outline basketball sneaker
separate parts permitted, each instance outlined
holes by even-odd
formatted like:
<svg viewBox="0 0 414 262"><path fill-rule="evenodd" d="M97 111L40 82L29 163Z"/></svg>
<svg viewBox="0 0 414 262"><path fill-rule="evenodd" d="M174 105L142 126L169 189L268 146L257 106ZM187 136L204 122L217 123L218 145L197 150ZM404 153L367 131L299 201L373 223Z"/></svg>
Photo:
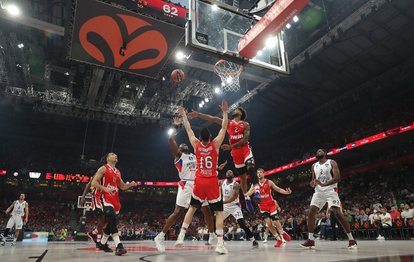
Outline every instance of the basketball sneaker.
<svg viewBox="0 0 414 262"><path fill-rule="evenodd" d="M259 191L255 191L253 195L252 201L254 202L252 203L259 204L261 203L261 197Z"/></svg>
<svg viewBox="0 0 414 262"><path fill-rule="evenodd" d="M210 236L209 234L209 238L206 244L207 245L213 245L215 240L216 242L217 240L217 238L215 234L211 234Z"/></svg>
<svg viewBox="0 0 414 262"><path fill-rule="evenodd" d="M178 248L180 248L184 246L184 235L180 234L179 235L176 242L175 242L174 246Z"/></svg>
<svg viewBox="0 0 414 262"><path fill-rule="evenodd" d="M315 241L313 240L308 240L310 239L306 240L303 244L302 242L301 247L305 248L314 249L315 247Z"/></svg>
<svg viewBox="0 0 414 262"><path fill-rule="evenodd" d="M287 241L291 241L291 236L285 232L283 232L283 234L282 234L284 239Z"/></svg>
<svg viewBox="0 0 414 262"><path fill-rule="evenodd" d="M96 248L101 249L102 244L100 242L96 242Z"/></svg>
<svg viewBox="0 0 414 262"><path fill-rule="evenodd" d="M158 234L154 239L154 241L159 252L165 252L164 237L163 237Z"/></svg>
<svg viewBox="0 0 414 262"><path fill-rule="evenodd" d="M258 248L259 246L258 242L253 238L252 245L253 248Z"/></svg>
<svg viewBox="0 0 414 262"><path fill-rule="evenodd" d="M126 254L127 252L128 251L124 248L122 243L119 243L117 247L116 248L115 254L116 256L120 256Z"/></svg>
<svg viewBox="0 0 414 262"><path fill-rule="evenodd" d="M110 253L108 252L113 252L113 250L109 247L107 243L104 245L101 243L100 249L104 251L105 252Z"/></svg>
<svg viewBox="0 0 414 262"><path fill-rule="evenodd" d="M246 208L249 213L254 213L254 208L251 200L250 197L246 196L245 199Z"/></svg>
<svg viewBox="0 0 414 262"><path fill-rule="evenodd" d="M224 245L224 244L222 245L217 245L215 251L216 252L220 254L228 254L228 251Z"/></svg>
<svg viewBox="0 0 414 262"><path fill-rule="evenodd" d="M11 243L11 245L13 248L16 244L16 240L12 240L14 241Z"/></svg>
<svg viewBox="0 0 414 262"><path fill-rule="evenodd" d="M349 243L348 248L351 249L356 249L357 247L357 242L354 240L349 240Z"/></svg>
<svg viewBox="0 0 414 262"><path fill-rule="evenodd" d="M5 246L6 242L6 239L3 234L0 234L0 246Z"/></svg>
<svg viewBox="0 0 414 262"><path fill-rule="evenodd" d="M87 235L89 239L95 243L97 243L97 235L92 232L88 232Z"/></svg>
<svg viewBox="0 0 414 262"><path fill-rule="evenodd" d="M277 247L281 247L283 245L283 241L281 240L277 240L276 244L273 246L277 248Z"/></svg>

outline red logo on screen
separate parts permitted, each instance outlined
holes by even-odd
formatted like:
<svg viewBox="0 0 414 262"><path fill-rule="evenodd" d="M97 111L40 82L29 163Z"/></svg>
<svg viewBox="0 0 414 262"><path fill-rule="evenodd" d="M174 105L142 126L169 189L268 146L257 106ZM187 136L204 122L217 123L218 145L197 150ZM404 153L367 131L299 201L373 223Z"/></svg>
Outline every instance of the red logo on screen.
<svg viewBox="0 0 414 262"><path fill-rule="evenodd" d="M5 170L0 170L0 175L6 175L7 173L7 171Z"/></svg>
<svg viewBox="0 0 414 262"><path fill-rule="evenodd" d="M112 16L103 15L94 17L86 21L81 27L79 33L79 38L82 46L88 54L101 63L121 69L127 70L142 70L156 65L164 59L168 51L168 45L167 41L162 33L154 28L153 25L146 21L132 16L120 14Z"/></svg>

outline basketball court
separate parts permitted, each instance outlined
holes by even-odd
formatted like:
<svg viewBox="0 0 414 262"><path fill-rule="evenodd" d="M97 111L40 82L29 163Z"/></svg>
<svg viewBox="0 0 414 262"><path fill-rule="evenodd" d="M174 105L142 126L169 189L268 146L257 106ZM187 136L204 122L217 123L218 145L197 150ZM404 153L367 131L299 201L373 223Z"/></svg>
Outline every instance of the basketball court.
<svg viewBox="0 0 414 262"><path fill-rule="evenodd" d="M116 257L116 261L152 261L156 262L169 261L212 261L216 262L233 261L313 261L321 262L330 261L399 261L403 262L414 261L413 242L407 241L358 241L358 250L347 250L347 241L318 241L316 250L305 250L300 247L300 241L292 241L282 248L273 248L272 240L267 244L259 243L259 249L251 249L250 242L225 242L229 250L229 255L217 255L212 247L205 246L203 242L186 241L186 246L181 249L173 248L174 241L166 241L166 253L162 254L158 253L153 241L141 241L137 242L125 242L125 246L128 251L127 255L123 257ZM53 242L46 244L28 244L20 243L15 247L8 246L0 248L0 255L3 261L13 262L20 261L114 261L115 255L96 251L92 243L61 243ZM38 259L41 255L45 254L43 259ZM32 259L29 257L37 257Z"/></svg>

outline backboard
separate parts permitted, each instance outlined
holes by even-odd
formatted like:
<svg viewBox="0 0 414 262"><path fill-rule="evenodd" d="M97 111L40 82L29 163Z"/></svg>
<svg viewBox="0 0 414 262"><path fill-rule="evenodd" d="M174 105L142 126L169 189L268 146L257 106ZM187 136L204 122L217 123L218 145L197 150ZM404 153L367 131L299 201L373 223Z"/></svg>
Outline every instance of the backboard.
<svg viewBox="0 0 414 262"><path fill-rule="evenodd" d="M246 58L239 55L238 45L241 38L257 22L259 17L253 17L232 6L211 0L190 0L189 15L189 20L186 25L186 45L196 49L201 50L217 57L241 64L254 66L271 70L284 74L289 74L289 69L287 55L284 48L283 39L283 32L269 37L266 41L266 47L259 51L253 59Z"/></svg>

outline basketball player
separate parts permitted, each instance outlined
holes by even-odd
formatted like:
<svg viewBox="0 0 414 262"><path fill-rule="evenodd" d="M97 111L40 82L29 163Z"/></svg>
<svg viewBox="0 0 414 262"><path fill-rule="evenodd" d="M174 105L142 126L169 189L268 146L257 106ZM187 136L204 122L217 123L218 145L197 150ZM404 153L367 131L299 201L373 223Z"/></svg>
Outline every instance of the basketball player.
<svg viewBox="0 0 414 262"><path fill-rule="evenodd" d="M285 240L290 242L291 238L284 230L279 220L276 202L273 198L272 194L272 190L282 194L287 195L292 194L291 188L283 189L279 187L272 181L265 178L264 173L265 175L264 169L260 168L256 171L259 179L259 186L260 190L261 202L258 206L261 213L261 215L264 219L267 227L277 240L275 247L279 247L285 244ZM249 190L248 194L252 194L254 190L253 185ZM273 222L276 226L276 229L273 224Z"/></svg>
<svg viewBox="0 0 414 262"><path fill-rule="evenodd" d="M231 150L231 154L233 159L234 164L241 179L241 187L244 194L247 193L247 173L250 175L255 191L253 195L253 202L257 204L260 203L260 196L258 184L258 179L255 168L255 164L252 151L249 145L250 130L250 126L248 122L244 121L247 117L247 113L242 107L238 107L233 111L232 116L233 119L229 121L227 132L229 136L229 144L222 144L222 150ZM193 118L200 118L221 125L223 119L205 114L200 113L196 111L193 111L188 115ZM248 196L246 195L246 207L249 212L254 212L253 207Z"/></svg>
<svg viewBox="0 0 414 262"><path fill-rule="evenodd" d="M341 224L347 235L349 240L348 248L351 249L357 248L357 243L354 239L350 230L349 222L346 221L340 207L341 205L337 191L337 184L340 180L340 172L337 163L333 160L327 158L327 152L322 149L318 149L316 155L318 162L313 164L311 169L312 179L310 185L315 188L315 192L313 195L310 205L310 209L308 221L308 230L309 234L308 239L301 246L305 248L315 249L315 243L314 238L315 220L316 214L323 208L326 203L328 203L328 209L330 209L331 216L335 217L337 221Z"/></svg>
<svg viewBox="0 0 414 262"><path fill-rule="evenodd" d="M253 248L257 248L258 244L249 228L246 225L244 219L243 214L240 207L239 198L239 194L240 186L238 182L234 180L234 176L233 171L229 170L226 173L226 179L224 182L220 182L223 194L223 220L224 220L231 215L235 218L237 222L240 226L245 232L248 239L252 242Z"/></svg>
<svg viewBox="0 0 414 262"><path fill-rule="evenodd" d="M103 213L102 208L102 203L100 198L101 194L101 192L92 186L92 184L93 178L86 186L83 192L81 199L80 205L84 207L85 201L85 197L87 193L91 190L92 211L97 215L97 226L96 233L95 235L92 231L87 233L90 238L95 242L96 246L96 248L101 248L101 246L100 242L102 237L103 231L103 229L106 224L105 216Z"/></svg>
<svg viewBox="0 0 414 262"><path fill-rule="evenodd" d="M215 213L216 219L216 233L218 242L215 251L220 254L227 254L228 252L224 245L223 234L223 202L221 196L221 192L217 175L217 165L219 153L219 149L224 139L228 123L228 118L227 114L228 108L227 102L223 100L221 106L223 117L222 125L218 135L214 140L211 140L211 134L207 128L202 129L200 132L200 140L196 138L189 122L184 108L180 107L179 112L183 119L184 125L190 141L194 149L197 161L197 167L194 188L189 208L185 216L179 236L175 244L176 247L182 247L184 243L185 232L186 232L191 222L193 215L206 199L208 202L211 210Z"/></svg>
<svg viewBox="0 0 414 262"><path fill-rule="evenodd" d="M2 246L4 246L6 242L6 239L10 231L14 226L15 228L15 237L11 245L15 246L18 237L21 229L22 229L23 225L22 217L25 216L25 218L24 222L27 223L28 221L29 209L29 205L25 200L25 194L24 193L20 194L19 199L15 201L9 206L5 212L7 216L11 211L11 216L8 221L4 235L0 235L1 239L0 240Z"/></svg>
<svg viewBox="0 0 414 262"><path fill-rule="evenodd" d="M170 228L182 214L189 207L193 190L196 170L196 157L194 154L190 153L188 145L183 143L178 146L175 140L176 133L181 123L179 118L173 118L174 132L169 138L169 144L173 155L176 168L177 168L180 179L176 201L175 211L169 216L161 232L154 239L158 251L163 252L165 251L164 241L165 235ZM209 237L208 244L211 244L214 238L214 228L213 219L207 201L203 202L201 209L204 219L209 231Z"/></svg>
<svg viewBox="0 0 414 262"><path fill-rule="evenodd" d="M126 190L138 184L134 182L127 184L122 180L120 171L116 167L118 160L117 154L111 152L107 154L106 158L107 164L99 168L92 181L92 186L100 191L103 209L103 212L106 218L107 224L103 231L104 234L101 240L101 249L106 252L113 252L113 250L109 247L107 243L109 236L112 236L116 247L115 255L120 256L127 253L120 241L117 225L118 224L117 217L120 210L119 193L119 189ZM102 181L102 184L99 182Z"/></svg>

